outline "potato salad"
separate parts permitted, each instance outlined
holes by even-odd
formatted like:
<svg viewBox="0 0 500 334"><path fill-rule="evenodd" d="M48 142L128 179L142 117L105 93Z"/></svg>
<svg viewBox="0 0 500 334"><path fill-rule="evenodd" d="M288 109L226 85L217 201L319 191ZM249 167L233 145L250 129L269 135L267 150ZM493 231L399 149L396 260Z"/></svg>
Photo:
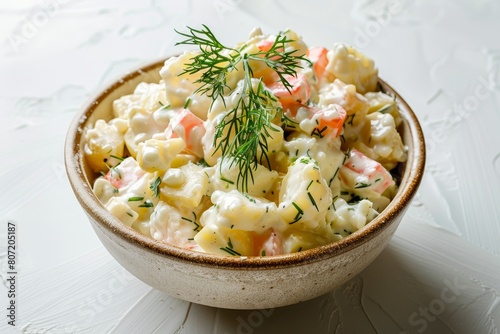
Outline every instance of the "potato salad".
<svg viewBox="0 0 500 334"><path fill-rule="evenodd" d="M84 134L86 163L98 175L92 187L96 197L122 223L150 237L177 247L227 256L270 256L298 252L338 241L365 226L387 207L397 190L397 183L391 171L406 160L406 149L397 128L402 121L394 97L381 92L378 85L378 71L373 61L352 47L341 43L329 47L309 47L292 29L273 34L265 34L258 28L251 32L248 39L235 46L227 47L217 40L207 26L179 34L186 39L179 43L196 47L165 61L159 82L138 84L133 93L116 99L112 106L113 119L96 121Z"/></svg>

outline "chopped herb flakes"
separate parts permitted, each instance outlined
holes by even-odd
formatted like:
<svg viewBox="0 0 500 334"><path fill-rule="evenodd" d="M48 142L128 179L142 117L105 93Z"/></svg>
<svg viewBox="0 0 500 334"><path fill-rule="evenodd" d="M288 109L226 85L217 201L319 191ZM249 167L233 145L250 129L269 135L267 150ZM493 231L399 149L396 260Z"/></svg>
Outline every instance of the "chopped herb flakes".
<svg viewBox="0 0 500 334"><path fill-rule="evenodd" d="M110 155L110 157L114 158L120 161L123 161L124 159L124 158L113 155Z"/></svg>
<svg viewBox="0 0 500 334"><path fill-rule="evenodd" d="M228 246L226 247L221 247L220 250L224 251L231 255L236 256L241 256L241 254L235 250L233 249L233 245L230 238L228 238Z"/></svg>
<svg viewBox="0 0 500 334"><path fill-rule="evenodd" d="M150 184L150 188L153 192L154 193L154 197L159 197L159 187L161 183L161 177L158 176L153 183Z"/></svg>
<svg viewBox="0 0 500 334"><path fill-rule="evenodd" d="M150 208L154 207L154 205L150 200L146 200L143 204L139 205L139 207Z"/></svg>
<svg viewBox="0 0 500 334"><path fill-rule="evenodd" d="M127 200L130 202L135 201L141 201L145 198L143 197L131 197Z"/></svg>

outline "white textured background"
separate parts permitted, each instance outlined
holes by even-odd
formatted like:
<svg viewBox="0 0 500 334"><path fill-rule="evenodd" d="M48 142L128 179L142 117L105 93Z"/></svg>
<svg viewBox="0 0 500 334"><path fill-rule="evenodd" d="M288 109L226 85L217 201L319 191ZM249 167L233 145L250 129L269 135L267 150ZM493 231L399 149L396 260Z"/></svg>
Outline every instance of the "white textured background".
<svg viewBox="0 0 500 334"><path fill-rule="evenodd" d="M269 1L217 0L167 1L27 0L0 2L0 252L2 283L0 287L0 333L405 333L500 333L500 76L500 4L499 0L387 1ZM279 309L250 311L232 311L189 304L153 290L124 271L100 245L71 191L64 172L63 147L66 129L76 110L103 85L129 69L153 59L180 51L172 46L178 39L173 29L184 30L186 25L198 27L204 22L228 45L243 40L255 25L272 34L287 27L300 33L308 44L330 47L336 42L351 43L376 61L381 76L398 90L419 116L427 138L428 160L426 173L417 197L388 248L371 266L338 290L309 302ZM17 223L18 268L17 327L7 326L6 237L8 221Z"/></svg>

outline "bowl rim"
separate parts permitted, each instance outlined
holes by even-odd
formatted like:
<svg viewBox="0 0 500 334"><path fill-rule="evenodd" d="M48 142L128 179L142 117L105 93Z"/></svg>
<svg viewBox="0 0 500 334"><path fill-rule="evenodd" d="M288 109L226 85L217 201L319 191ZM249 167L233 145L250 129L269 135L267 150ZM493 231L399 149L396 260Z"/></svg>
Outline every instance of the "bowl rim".
<svg viewBox="0 0 500 334"><path fill-rule="evenodd" d="M122 239L133 243L144 250L168 257L172 260L225 269L276 269L294 266L299 266L333 257L344 253L367 242L379 234L393 222L395 218L404 212L415 195L423 177L425 162L425 142L422 129L418 120L413 111L403 98L387 83L379 77L379 85L381 90L394 96L400 110L410 132L409 136L413 143L413 150L408 156L405 169L409 169L406 183L399 187L397 194L386 208L373 220L364 227L339 241L296 253L262 257L252 256L223 256L180 248L151 238L125 225L111 214L99 201L92 191L92 186L87 180L84 169L83 162L84 157L81 151L80 144L86 123L90 115L103 100L114 91L134 79L157 68L159 70L169 56L161 58L144 64L112 81L90 97L80 110L76 113L68 129L64 149L64 159L66 172L75 196L88 216L98 223L98 227L106 229L115 234Z"/></svg>

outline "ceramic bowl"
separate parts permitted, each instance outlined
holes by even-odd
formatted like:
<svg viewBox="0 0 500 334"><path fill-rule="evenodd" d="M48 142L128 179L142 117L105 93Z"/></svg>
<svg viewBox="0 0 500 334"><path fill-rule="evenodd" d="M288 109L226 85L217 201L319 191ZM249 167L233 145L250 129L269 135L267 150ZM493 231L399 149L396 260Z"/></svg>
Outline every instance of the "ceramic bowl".
<svg viewBox="0 0 500 334"><path fill-rule="evenodd" d="M335 243L293 254L265 257L227 257L181 249L145 236L123 224L104 208L92 192L92 186L95 176L89 169L83 155L84 128L101 118L108 120L112 118L112 101L124 95L132 93L139 81L156 82L160 81L159 72L165 60L159 60L131 72L112 83L92 98L76 116L68 131L65 147L65 164L70 183L76 196L101 242L118 262L131 273L149 285L171 295L187 301L217 307L235 309L262 309L288 305L311 299L333 290L358 274L379 255L389 242L415 195L423 174L425 161L425 149L423 134L415 115L407 104L388 84L380 80L381 90L395 97L403 119L400 133L408 150L408 161L400 166L401 181L398 193L387 208L376 218L362 229Z"/></svg>

